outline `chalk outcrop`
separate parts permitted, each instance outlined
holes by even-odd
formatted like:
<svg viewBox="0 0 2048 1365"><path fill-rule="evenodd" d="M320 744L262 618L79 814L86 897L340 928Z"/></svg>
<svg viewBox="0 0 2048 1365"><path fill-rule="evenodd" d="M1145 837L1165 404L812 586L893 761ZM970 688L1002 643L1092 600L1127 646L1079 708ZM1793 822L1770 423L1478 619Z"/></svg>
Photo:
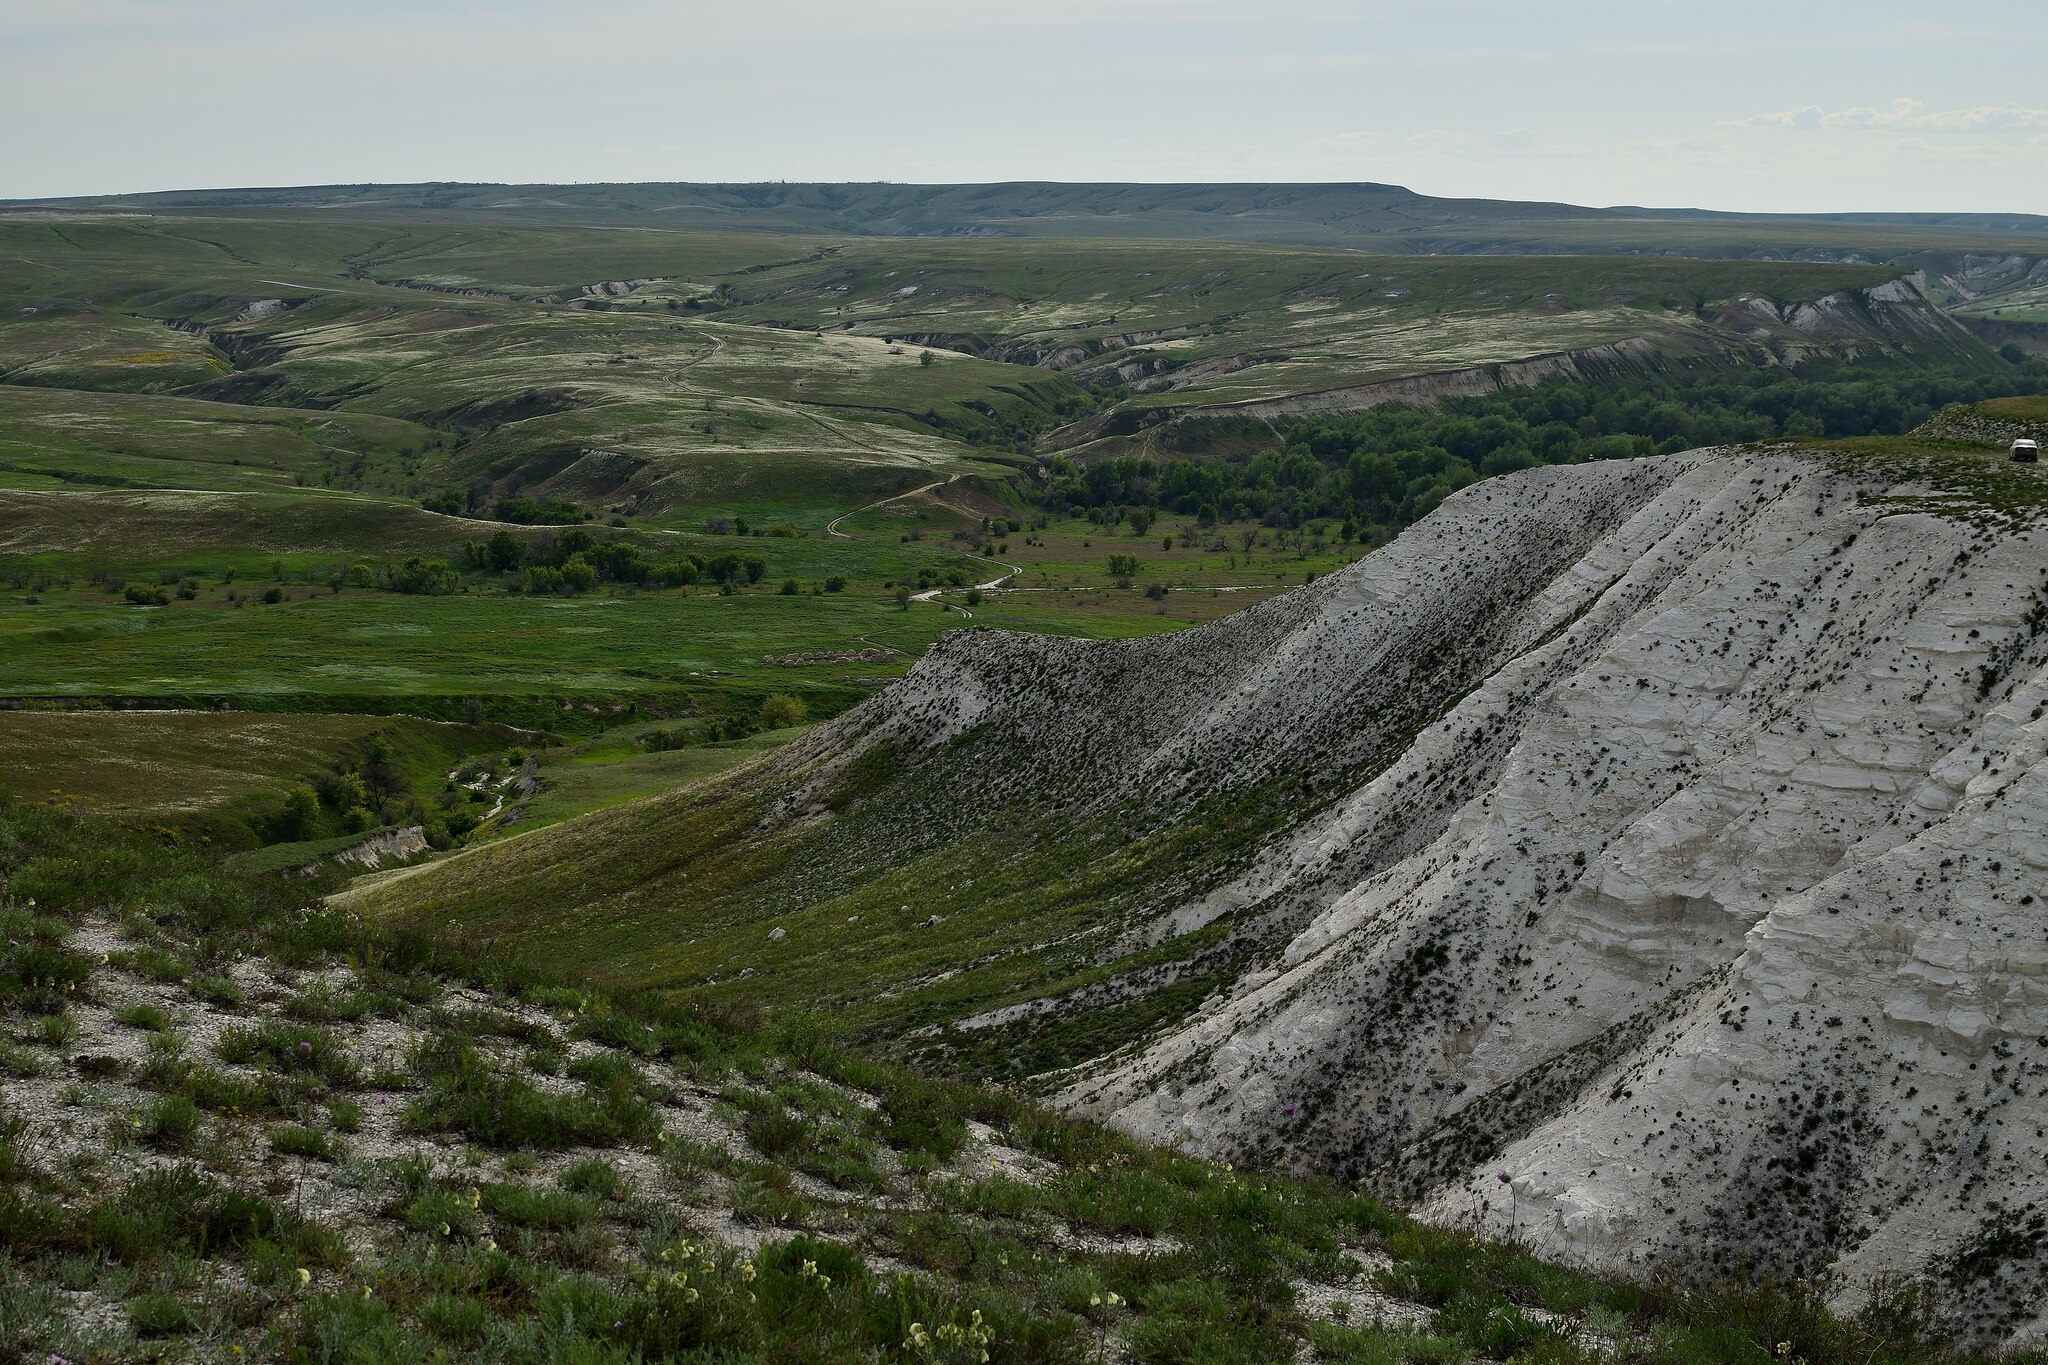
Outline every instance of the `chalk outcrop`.
<svg viewBox="0 0 2048 1365"><path fill-rule="evenodd" d="M1482 546L1512 556L1531 524L1573 526L1590 483L1627 514L1545 574L1497 625L1498 664L1368 783L1277 842L1227 892L1238 900L1304 896L1316 906L1276 960L1167 1037L1072 1081L1067 1102L1136 1131L1210 1154L1257 1155L1392 1182L1442 1219L1468 1219L1595 1262L1748 1258L1799 1271L1838 1253L1849 1281L1895 1272L1943 1277L1986 1330L2040 1329L2048 1258L2048 765L2047 541L2038 530L1886 505L1871 482L1804 459L1707 456L1629 468L1546 471L1469 491L1417 539L1304 593L1318 608L1262 659L1242 661L1248 713L1282 696L1315 697L1329 730L1352 722L1344 684L1315 683L1299 661L1340 649L1366 674L1393 615L1434 617L1453 630Z"/></svg>
<svg viewBox="0 0 2048 1365"><path fill-rule="evenodd" d="M1280 948L1149 1045L1081 1067L1063 1080L1067 1106L1202 1154L1283 1162L1390 1185L1442 1220L1470 1220L1602 1266L1669 1261L1806 1271L1837 1257L1846 1296L1882 1273L1933 1276L1965 1325L1990 1337L2041 1332L2048 1291L2048 852L2048 532L1899 469L1833 467L1821 456L1701 453L1633 464L1538 470L1470 488L1383 552L1283 599L1181 637L1120 646L957 636L842 731L931 746L1016 734L1018 763L1070 774L1069 802L1184 809L1287 772L1305 774L1300 815L1229 875L1127 929L1125 944L1170 942L1223 916L1284 927Z"/></svg>

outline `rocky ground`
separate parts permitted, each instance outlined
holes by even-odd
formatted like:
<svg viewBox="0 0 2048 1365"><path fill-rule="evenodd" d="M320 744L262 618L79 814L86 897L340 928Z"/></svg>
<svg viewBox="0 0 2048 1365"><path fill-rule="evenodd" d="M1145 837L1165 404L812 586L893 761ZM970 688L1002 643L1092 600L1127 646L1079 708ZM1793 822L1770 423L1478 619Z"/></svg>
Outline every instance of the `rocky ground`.
<svg viewBox="0 0 2048 1365"><path fill-rule="evenodd" d="M7 903L5 1090L0 1115L0 1355L45 1361L196 1360L638 1359L721 1345L734 1358L1066 1361L1160 1359L1160 1343L1210 1335L1253 1345L1235 1358L1286 1360L1375 1343L1463 1360L1473 1351L1435 1330L1436 1300L1412 1284L1420 1232L1363 1200L1321 1194L1312 1222L1282 1236L1263 1307L1238 1326L1187 1319L1172 1294L1226 1304L1234 1276L1266 1262L1198 1246L1223 1226L1185 1202L1202 1186L1274 1229L1311 1192L1135 1149L982 1092L947 1090L804 1045L623 1009L572 989L504 986L392 960L363 938L345 953L245 934L242 948L182 935L146 912L64 918L19 897ZM1478 1321L1503 1341L1587 1341L1601 1355L1623 1323L1586 1280L1527 1263L1522 1306L1501 1295ZM23 876L47 889L48 856ZM1469 1258L1474 1243L1428 1243Z"/></svg>

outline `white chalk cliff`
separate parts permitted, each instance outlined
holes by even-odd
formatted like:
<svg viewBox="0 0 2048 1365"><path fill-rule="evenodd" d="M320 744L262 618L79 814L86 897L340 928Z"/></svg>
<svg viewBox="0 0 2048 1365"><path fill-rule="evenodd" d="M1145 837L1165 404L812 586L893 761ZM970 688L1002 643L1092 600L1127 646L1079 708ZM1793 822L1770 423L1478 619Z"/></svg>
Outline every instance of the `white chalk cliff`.
<svg viewBox="0 0 2048 1365"><path fill-rule="evenodd" d="M1278 959L1145 1048L1085 1067L1063 1093L1070 1107L1199 1153L1262 1157L1392 1184L1441 1220L1467 1221L1597 1265L1750 1262L1807 1271L1834 1255L1846 1297L1878 1274L1925 1275L1944 1285L1959 1321L1991 1337L2042 1332L2048 1221L2048 537L2007 494L1968 496L1809 456L1705 453L1622 465L1538 470L1470 488L1387 550L1293 596L1284 627L1255 658L1219 659L1238 686L1155 751L1205 746L1252 715L1277 715L1333 750L1355 723L1352 679L1400 668L1383 646L1471 628L1465 605L1521 574L1482 677L1365 783L1277 841L1204 903L1312 902Z"/></svg>

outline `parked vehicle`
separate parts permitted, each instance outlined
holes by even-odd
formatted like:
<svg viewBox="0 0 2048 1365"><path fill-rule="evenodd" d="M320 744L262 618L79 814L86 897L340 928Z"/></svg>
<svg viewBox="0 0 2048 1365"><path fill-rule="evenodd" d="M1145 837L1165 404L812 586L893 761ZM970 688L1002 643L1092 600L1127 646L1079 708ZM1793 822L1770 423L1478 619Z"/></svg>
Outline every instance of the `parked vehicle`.
<svg viewBox="0 0 2048 1365"><path fill-rule="evenodd" d="M2017 462L2030 463L2039 462L2039 447L2035 440L2022 438L2013 441L2010 448L2010 459Z"/></svg>

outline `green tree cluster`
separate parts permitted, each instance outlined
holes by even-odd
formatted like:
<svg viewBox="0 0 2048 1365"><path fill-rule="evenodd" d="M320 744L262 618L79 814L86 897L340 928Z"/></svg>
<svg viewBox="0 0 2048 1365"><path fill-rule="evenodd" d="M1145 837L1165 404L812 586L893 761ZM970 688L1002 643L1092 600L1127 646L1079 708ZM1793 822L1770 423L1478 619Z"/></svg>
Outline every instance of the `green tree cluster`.
<svg viewBox="0 0 2048 1365"><path fill-rule="evenodd" d="M508 587L535 593L577 593L605 583L674 587L706 581L722 584L759 583L768 571L763 557L727 552L707 557L689 554L658 560L635 543L620 539L602 540L583 527L573 527L532 543L503 529L485 541L471 541L464 547L464 561L471 569L508 575Z"/></svg>
<svg viewBox="0 0 2048 1365"><path fill-rule="evenodd" d="M2011 394L2048 392L2048 361L2036 358L2008 371L1878 372L1845 368L1801 374L1776 371L1562 383L1480 397L1449 399L1434 407L1391 404L1362 412L1305 417L1273 425L1254 419L1220 419L1188 427L1180 438L1228 453L1206 458L1117 458L1078 467L1056 459L1041 500L1052 513L1079 511L1109 525L1127 520L1141 536L1158 510L1194 517L1206 524L1249 521L1294 528L1316 518L1342 519L1355 537L1370 525L1388 534L1424 516L1452 492L1483 477L1535 466L1643 456L1705 446L1792 437L1831 438L1904 433L1949 405Z"/></svg>

